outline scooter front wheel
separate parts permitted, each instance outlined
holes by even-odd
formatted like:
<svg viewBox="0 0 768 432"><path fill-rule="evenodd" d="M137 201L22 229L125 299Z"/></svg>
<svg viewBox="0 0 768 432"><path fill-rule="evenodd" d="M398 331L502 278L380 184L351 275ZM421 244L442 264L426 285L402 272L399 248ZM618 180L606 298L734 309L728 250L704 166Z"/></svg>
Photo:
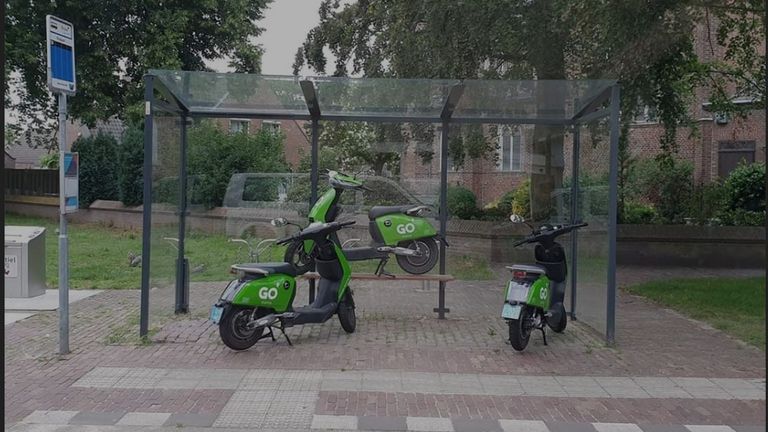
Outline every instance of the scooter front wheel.
<svg viewBox="0 0 768 432"><path fill-rule="evenodd" d="M439 248L435 237L404 241L398 244L399 247L411 249L420 252L419 256L403 255L397 255L396 258L399 266L405 271L411 274L423 274L428 272L433 269L438 260L439 254Z"/></svg>
<svg viewBox="0 0 768 432"><path fill-rule="evenodd" d="M229 306L225 310L219 323L219 330L220 336L224 344L231 349L239 351L247 349L253 346L261 337L266 329L262 326L249 329L248 324L251 320L253 313L253 308L234 306Z"/></svg>
<svg viewBox="0 0 768 432"><path fill-rule="evenodd" d="M348 288L341 302L338 304L337 313L342 328L348 333L353 333L356 328L356 317L354 300L352 294L351 289Z"/></svg>
<svg viewBox="0 0 768 432"><path fill-rule="evenodd" d="M531 315L532 311L529 307L523 306L518 319L512 319L508 320L509 330L509 339L513 348L518 351L522 351L527 347L532 330L531 319Z"/></svg>
<svg viewBox="0 0 768 432"><path fill-rule="evenodd" d="M559 303L557 307L556 321L551 322L548 318L547 323L552 330L557 333L562 333L566 329L567 323L567 314L563 304Z"/></svg>
<svg viewBox="0 0 768 432"><path fill-rule="evenodd" d="M305 251L303 241L295 241L290 243L286 249L284 256L284 261L292 264L297 270L297 274L303 274L311 270L314 265L314 260L308 251Z"/></svg>

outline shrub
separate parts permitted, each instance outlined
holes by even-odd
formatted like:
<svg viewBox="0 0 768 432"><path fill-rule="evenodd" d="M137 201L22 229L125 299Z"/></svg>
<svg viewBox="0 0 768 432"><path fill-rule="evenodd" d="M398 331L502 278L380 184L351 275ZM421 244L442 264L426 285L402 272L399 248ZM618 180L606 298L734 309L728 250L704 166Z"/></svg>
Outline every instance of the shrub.
<svg viewBox="0 0 768 432"><path fill-rule="evenodd" d="M667 156L654 159L640 161L635 171L632 180L634 196L644 198L652 204L658 213L659 221L663 223L681 223L686 214L688 205L688 201L693 189L693 168L691 163L677 160L671 157Z"/></svg>
<svg viewBox="0 0 768 432"><path fill-rule="evenodd" d="M143 162L144 152L143 131L135 127L131 127L125 131L121 143L118 148L117 182L118 190L118 198L125 206L136 206L142 204L143 192Z"/></svg>
<svg viewBox="0 0 768 432"><path fill-rule="evenodd" d="M59 169L59 163L60 155L57 151L53 153L49 153L44 155L40 158L40 164L41 168L50 169Z"/></svg>
<svg viewBox="0 0 768 432"><path fill-rule="evenodd" d="M751 211L743 209L733 209L721 212L718 216L722 224L726 225L743 226L761 226L765 225L766 217L766 211Z"/></svg>
<svg viewBox="0 0 768 432"><path fill-rule="evenodd" d="M710 184L702 184L694 186L691 194L688 200L686 216L698 224L710 224L715 218L719 218L725 206L725 188L719 183L712 183Z"/></svg>
<svg viewBox="0 0 768 432"><path fill-rule="evenodd" d="M512 204L511 213L517 214L527 219L531 219L530 198L530 179L527 179L518 185L512 193Z"/></svg>
<svg viewBox="0 0 768 432"><path fill-rule="evenodd" d="M725 180L724 185L726 192L726 203L729 210L743 210L753 212L759 212L765 210L765 199L766 193L765 184L766 168L765 164L759 163L755 163L747 165L742 163L735 169L730 174Z"/></svg>
<svg viewBox="0 0 768 432"><path fill-rule="evenodd" d="M253 134L242 133L234 134L227 134L210 122L204 122L191 128L188 135L189 155L188 160L189 178L195 177L194 187L189 187L189 197L191 204L200 204L208 208L221 206L232 174L252 172L269 173L284 172L288 169L283 157L282 136L262 129Z"/></svg>
<svg viewBox="0 0 768 432"><path fill-rule="evenodd" d="M109 200L114 200L118 199L117 188L117 181L115 173L117 169L116 155L117 151L117 142L109 135L100 134L94 137L80 138L73 143L72 152L79 152L79 200L81 208L88 208L96 199Z"/></svg>
<svg viewBox="0 0 768 432"><path fill-rule="evenodd" d="M649 224L653 223L657 216L655 209L651 206L634 202L627 202L625 205L625 209L621 223L630 224Z"/></svg>
<svg viewBox="0 0 768 432"><path fill-rule="evenodd" d="M475 196L473 192L461 186L449 186L447 192L447 205L449 214L460 219L471 219L477 214L478 210Z"/></svg>

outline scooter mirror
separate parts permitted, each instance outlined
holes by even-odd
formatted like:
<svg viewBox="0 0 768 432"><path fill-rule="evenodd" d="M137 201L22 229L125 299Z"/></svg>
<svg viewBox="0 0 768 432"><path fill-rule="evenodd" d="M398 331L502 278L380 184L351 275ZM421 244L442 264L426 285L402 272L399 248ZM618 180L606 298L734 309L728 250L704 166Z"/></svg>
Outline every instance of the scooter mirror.
<svg viewBox="0 0 768 432"><path fill-rule="evenodd" d="M512 214L510 217L510 221L514 223L524 223L525 221L525 219L521 216L516 214Z"/></svg>
<svg viewBox="0 0 768 432"><path fill-rule="evenodd" d="M284 218L276 218L271 220L271 225L276 227L280 227L284 226L288 224L288 221Z"/></svg>

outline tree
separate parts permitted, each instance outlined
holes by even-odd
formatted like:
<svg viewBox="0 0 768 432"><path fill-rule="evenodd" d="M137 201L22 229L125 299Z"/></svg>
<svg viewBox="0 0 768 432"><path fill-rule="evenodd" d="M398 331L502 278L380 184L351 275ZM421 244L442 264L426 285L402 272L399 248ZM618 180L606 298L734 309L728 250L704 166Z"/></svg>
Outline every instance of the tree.
<svg viewBox="0 0 768 432"><path fill-rule="evenodd" d="M334 75L360 74L371 77L428 78L568 79L573 78L616 78L622 83L622 120L626 127L640 105L655 106L666 131L660 145L667 154L675 152L675 138L678 127L690 124L688 106L696 88L720 73L696 57L693 45L694 28L710 10L720 16L721 43L729 44L737 70L750 69L748 76L760 76L764 57L756 54L756 43L765 32L757 32L764 7L756 0L733 0L723 4L713 1L629 0L516 0L460 2L394 0L390 1L361 0L342 6L338 0L325 0L320 7L320 24L309 32L293 66L295 71L306 65L320 73L326 70L325 48L335 55ZM548 163L543 174L532 178L532 210L546 212L551 189L562 180L562 170ZM537 125L534 132L534 153L547 155L547 161L553 160L554 152L562 152L563 129ZM546 91L537 93L539 109L564 111L565 107L549 106L549 101L558 100ZM559 92L555 86L548 91Z"/></svg>
<svg viewBox="0 0 768 432"><path fill-rule="evenodd" d="M160 0L112 0L67 2L16 0L6 0L5 33L5 107L18 110L25 122L38 129L51 125L45 122L56 117L56 106L46 87L45 42L45 15L52 14L72 22L75 28L75 45L78 92L68 103L70 116L91 125L98 119L105 119L114 115L123 116L125 109L142 101L142 76L151 68L165 68L189 70L205 70L205 61L231 57L230 66L241 72L259 73L262 49L251 41L263 31L254 23L263 17L263 11L271 0L250 0L169 2ZM16 93L19 101L13 102L11 91Z"/></svg>

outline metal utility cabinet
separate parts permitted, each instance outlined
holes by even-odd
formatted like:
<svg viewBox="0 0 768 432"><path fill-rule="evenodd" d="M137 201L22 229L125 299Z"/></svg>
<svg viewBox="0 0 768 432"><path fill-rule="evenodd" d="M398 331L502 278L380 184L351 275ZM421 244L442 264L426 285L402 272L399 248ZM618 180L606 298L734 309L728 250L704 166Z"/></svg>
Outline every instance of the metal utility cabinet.
<svg viewBox="0 0 768 432"><path fill-rule="evenodd" d="M23 298L34 297L45 293L45 228L41 227L13 226L5 226L5 245L4 264L5 272L4 276L5 288L4 297L9 298Z"/></svg>

